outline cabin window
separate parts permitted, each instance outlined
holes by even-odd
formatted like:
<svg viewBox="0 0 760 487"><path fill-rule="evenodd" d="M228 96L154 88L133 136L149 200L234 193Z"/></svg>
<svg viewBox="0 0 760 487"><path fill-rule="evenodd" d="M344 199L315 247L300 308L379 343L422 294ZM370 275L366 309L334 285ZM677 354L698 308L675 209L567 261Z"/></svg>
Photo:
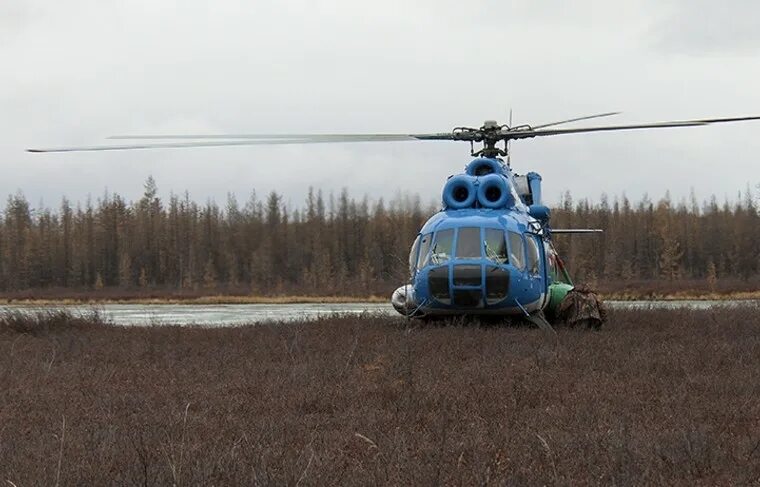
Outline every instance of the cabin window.
<svg viewBox="0 0 760 487"><path fill-rule="evenodd" d="M484 248L484 252L487 258L492 261L499 264L503 264L507 262L507 247L505 239L505 235L503 231L499 229L486 228L485 231Z"/></svg>
<svg viewBox="0 0 760 487"><path fill-rule="evenodd" d="M465 259L481 259L481 245L480 228L474 227L459 228L456 257L458 258Z"/></svg>
<svg viewBox="0 0 760 487"><path fill-rule="evenodd" d="M419 250L417 261L417 268L423 267L426 263L426 262L432 239L432 233L427 233L429 234L422 235L420 239Z"/></svg>
<svg viewBox="0 0 760 487"><path fill-rule="evenodd" d="M509 260L518 270L525 270L525 255L522 237L519 233L513 232L508 232L509 238Z"/></svg>
<svg viewBox="0 0 760 487"><path fill-rule="evenodd" d="M526 234L527 245L528 269L531 274L539 274L539 266L540 262L539 249L535 237Z"/></svg>
<svg viewBox="0 0 760 487"><path fill-rule="evenodd" d="M559 281L557 264L556 259L556 255L552 250L547 249L546 255L547 273L552 281Z"/></svg>
<svg viewBox="0 0 760 487"><path fill-rule="evenodd" d="M428 258L426 261L426 266L428 263L437 264L445 263L450 260L452 253L453 247L454 229L448 229L436 232L433 244Z"/></svg>

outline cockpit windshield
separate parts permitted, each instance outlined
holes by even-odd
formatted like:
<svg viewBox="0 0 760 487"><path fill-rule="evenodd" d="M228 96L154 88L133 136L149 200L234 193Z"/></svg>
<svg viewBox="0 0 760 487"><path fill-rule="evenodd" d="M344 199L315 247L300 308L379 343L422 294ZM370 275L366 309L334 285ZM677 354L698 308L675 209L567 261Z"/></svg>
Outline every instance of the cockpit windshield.
<svg viewBox="0 0 760 487"><path fill-rule="evenodd" d="M455 255L457 259L480 259L485 258L498 265L506 264L510 262L520 269L524 269L525 261L522 238L518 233L506 232L499 228L464 227L457 229L448 229L426 234L420 236L413 249L409 265L413 265L413 256L417 254L416 268L422 268L431 265L438 265L450 261ZM454 248L454 239L457 231L456 250Z"/></svg>
<svg viewBox="0 0 760 487"><path fill-rule="evenodd" d="M510 261L518 270L525 270L525 256L522 236L516 232L508 231L509 238L510 252Z"/></svg>
<svg viewBox="0 0 760 487"><path fill-rule="evenodd" d="M455 255L459 259L480 259L484 257L497 264L505 264L510 261L505 233L502 229L494 228L484 228L481 235L481 227L464 227L458 229L456 248L454 253L454 229L447 229L438 231L433 234L421 235L417 244L418 250L417 268L421 268L431 264L435 265L447 262ZM523 259L516 259L520 266L525 264L518 262ZM521 246L519 250L520 255L523 251ZM413 262L410 255L410 264Z"/></svg>
<svg viewBox="0 0 760 487"><path fill-rule="evenodd" d="M456 256L461 259L481 259L481 247L480 228L474 227L465 227L459 229Z"/></svg>
<svg viewBox="0 0 760 487"><path fill-rule="evenodd" d="M453 228L436 232L432 247L425 264L426 265L430 263L435 264L445 263L451 259L453 247L454 232Z"/></svg>
<svg viewBox="0 0 760 487"><path fill-rule="evenodd" d="M500 229L486 228L485 230L484 249L486 257L492 261L499 264L503 264L508 261L507 254L507 249L504 232Z"/></svg>

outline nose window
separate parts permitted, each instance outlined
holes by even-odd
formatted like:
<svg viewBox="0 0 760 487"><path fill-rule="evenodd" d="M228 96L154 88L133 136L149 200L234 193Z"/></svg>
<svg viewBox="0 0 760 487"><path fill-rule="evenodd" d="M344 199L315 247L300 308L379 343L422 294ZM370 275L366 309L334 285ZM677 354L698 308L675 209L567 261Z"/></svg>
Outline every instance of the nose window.
<svg viewBox="0 0 760 487"><path fill-rule="evenodd" d="M446 265L440 267L434 268L429 272L428 279L428 283L431 295L437 300L445 304L451 304L451 299L449 291L449 269Z"/></svg>
<svg viewBox="0 0 760 487"><path fill-rule="evenodd" d="M510 276L508 271L498 267L487 267L485 273L486 295L487 304L495 304L506 298L509 290L509 280Z"/></svg>
<svg viewBox="0 0 760 487"><path fill-rule="evenodd" d="M455 286L480 286L482 281L482 271L480 265L455 265L454 267L452 281Z"/></svg>

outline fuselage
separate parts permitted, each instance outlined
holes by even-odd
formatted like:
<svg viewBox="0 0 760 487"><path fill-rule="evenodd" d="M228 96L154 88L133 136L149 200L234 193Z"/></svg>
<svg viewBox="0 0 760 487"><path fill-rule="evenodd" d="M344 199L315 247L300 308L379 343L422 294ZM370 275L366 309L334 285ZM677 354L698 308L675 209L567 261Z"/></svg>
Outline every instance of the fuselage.
<svg viewBox="0 0 760 487"><path fill-rule="evenodd" d="M443 209L428 220L417 235L409 256L410 282L396 290L392 297L392 303L399 312L408 316L460 314L477 314L528 315L547 307L555 257L548 229L549 211L541 202L541 177L535 173L517 177L502 160L494 158L478 158L469 163L462 174L451 176L444 185L442 196Z"/></svg>
<svg viewBox="0 0 760 487"><path fill-rule="evenodd" d="M547 287L550 283L546 247L541 236L534 232L536 220L525 212L513 209L481 209L443 210L429 219L419 233L411 250L409 260L411 280L406 290L406 307L420 315L475 314L527 314L544 308L547 303Z"/></svg>

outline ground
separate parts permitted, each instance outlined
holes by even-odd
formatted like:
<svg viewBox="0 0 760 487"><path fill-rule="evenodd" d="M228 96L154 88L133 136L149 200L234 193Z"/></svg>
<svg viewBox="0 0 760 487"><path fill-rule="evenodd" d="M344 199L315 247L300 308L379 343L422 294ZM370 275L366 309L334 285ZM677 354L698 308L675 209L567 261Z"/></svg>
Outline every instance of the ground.
<svg viewBox="0 0 760 487"><path fill-rule="evenodd" d="M461 325L428 325L383 317L336 317L312 322L217 329L168 327L122 328L56 315L33 323L9 314L0 319L0 479L11 485L243 485L340 485L395 484L531 485L750 484L760 482L760 324L757 305L702 311L672 310L614 311L602 332L560 328L556 336L525 327Z"/></svg>

